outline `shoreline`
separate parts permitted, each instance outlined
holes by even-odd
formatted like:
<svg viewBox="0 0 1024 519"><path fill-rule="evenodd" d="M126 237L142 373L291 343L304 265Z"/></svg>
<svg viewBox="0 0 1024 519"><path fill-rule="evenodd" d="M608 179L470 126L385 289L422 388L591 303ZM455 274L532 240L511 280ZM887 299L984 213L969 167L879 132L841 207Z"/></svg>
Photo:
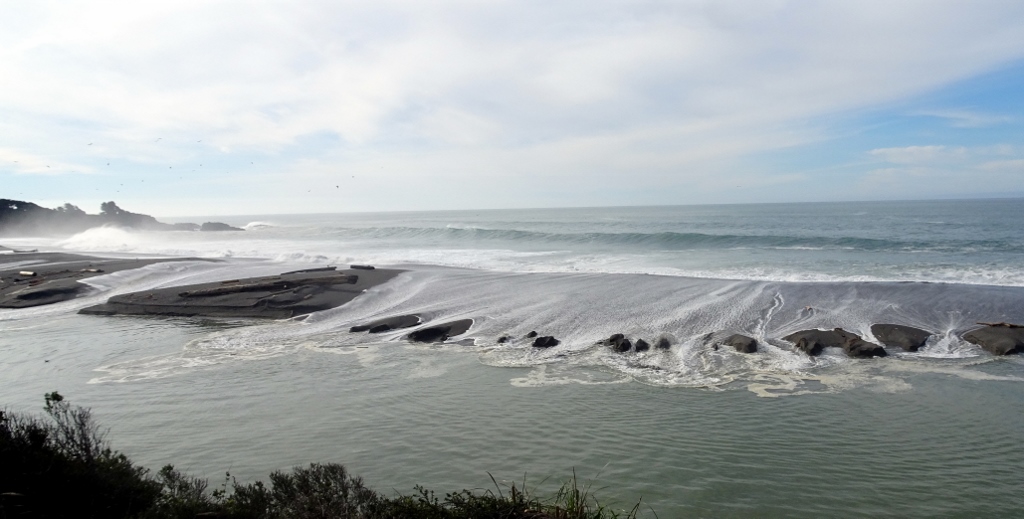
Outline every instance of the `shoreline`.
<svg viewBox="0 0 1024 519"><path fill-rule="evenodd" d="M135 269L157 263L176 261L209 261L196 258L105 258L80 254L56 252L15 252L0 254L0 309L20 309L52 304L75 299L93 289L80 281L89 278L121 271Z"/></svg>

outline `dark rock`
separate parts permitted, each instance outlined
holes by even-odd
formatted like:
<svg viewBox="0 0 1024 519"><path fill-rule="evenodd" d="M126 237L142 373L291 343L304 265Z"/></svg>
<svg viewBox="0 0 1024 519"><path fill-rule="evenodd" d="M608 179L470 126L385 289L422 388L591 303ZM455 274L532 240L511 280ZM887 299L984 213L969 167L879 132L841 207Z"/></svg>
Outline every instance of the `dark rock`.
<svg viewBox="0 0 1024 519"><path fill-rule="evenodd" d="M200 231L207 232L234 231L244 231L244 229L239 228L231 226L227 224L219 222L204 222L200 227Z"/></svg>
<svg viewBox="0 0 1024 519"><path fill-rule="evenodd" d="M327 272L336 271L337 267L333 266L328 266L326 267L318 267L298 270L286 272L281 274L281 276L321 272Z"/></svg>
<svg viewBox="0 0 1024 519"><path fill-rule="evenodd" d="M461 319L417 330L412 332L406 336L407 339L416 342L442 342L451 337L455 337L464 333L472 326L473 319Z"/></svg>
<svg viewBox="0 0 1024 519"><path fill-rule="evenodd" d="M526 334L526 338L533 338L538 336L538 334L536 331L532 331Z"/></svg>
<svg viewBox="0 0 1024 519"><path fill-rule="evenodd" d="M358 276L351 271L325 272L241 279L185 286L161 288L113 296L104 304L81 309L78 313L98 315L145 315L178 316L289 318L337 307L349 302L371 288L389 280L402 272L395 270L378 270L374 272L360 272ZM368 329L381 323L372 323Z"/></svg>
<svg viewBox="0 0 1024 519"><path fill-rule="evenodd" d="M533 343L533 347L543 348L547 348L551 347L556 346L561 342L555 338L551 336L543 336L535 339Z"/></svg>
<svg viewBox="0 0 1024 519"><path fill-rule="evenodd" d="M963 334L963 339L982 348L995 355L1001 355L1020 354L1024 353L1024 328L1013 326L993 326L989 325Z"/></svg>
<svg viewBox="0 0 1024 519"><path fill-rule="evenodd" d="M31 234L52 235L71 234L91 228L107 225L146 230L192 230L184 225L174 225L162 223L148 215L129 212L122 209L113 201L102 203L100 214L89 214L74 205L69 204L53 209L44 208L30 202L6 199L0 199L0 234Z"/></svg>
<svg viewBox="0 0 1024 519"><path fill-rule="evenodd" d="M794 343L796 348L812 356L818 356L825 347L838 347L843 349L850 357L885 356L885 350L880 346L864 341L857 335L839 328L832 330L805 330L796 332L785 337L783 339Z"/></svg>
<svg viewBox="0 0 1024 519"><path fill-rule="evenodd" d="M670 340L666 337L662 336L657 341L654 348L661 349L670 349L672 344Z"/></svg>
<svg viewBox="0 0 1024 519"><path fill-rule="evenodd" d="M638 339L634 345L635 351L640 352L649 350L650 344L642 339Z"/></svg>
<svg viewBox="0 0 1024 519"><path fill-rule="evenodd" d="M614 334L604 341L602 341L602 344L609 346L615 351L620 353L629 351L632 347L632 343L621 333Z"/></svg>
<svg viewBox="0 0 1024 519"><path fill-rule="evenodd" d="M913 352L924 346L927 340L932 334L926 331L908 326L893 324L875 324L871 326L871 333L884 345L890 347L897 347L907 351Z"/></svg>
<svg viewBox="0 0 1024 519"><path fill-rule="evenodd" d="M733 334L722 341L721 344L731 346L737 351L743 353L755 353L757 350L757 341L750 337L740 334Z"/></svg>
<svg viewBox="0 0 1024 519"><path fill-rule="evenodd" d="M510 336L502 336L497 339L497 343L502 344L507 342L512 339L511 338Z"/></svg>
<svg viewBox="0 0 1024 519"><path fill-rule="evenodd" d="M402 315L398 316L390 317L364 324L351 327L350 332L354 333L367 331L370 333L380 333L393 330L412 327L421 323L421 318L417 315Z"/></svg>
<svg viewBox="0 0 1024 519"><path fill-rule="evenodd" d="M360 265L354 264L349 266L351 269L366 270L374 270L375 268L374 266L370 265Z"/></svg>
<svg viewBox="0 0 1024 519"><path fill-rule="evenodd" d="M859 337L855 336L847 340L843 345L843 349L847 355L854 358L884 357L888 354L882 346L868 342Z"/></svg>

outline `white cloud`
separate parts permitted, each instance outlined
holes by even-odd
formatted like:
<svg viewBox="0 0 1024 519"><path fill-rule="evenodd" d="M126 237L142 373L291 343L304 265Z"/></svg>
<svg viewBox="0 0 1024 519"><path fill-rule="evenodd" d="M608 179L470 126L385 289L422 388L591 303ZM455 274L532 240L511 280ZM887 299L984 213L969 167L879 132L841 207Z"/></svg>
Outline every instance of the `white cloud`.
<svg viewBox="0 0 1024 519"><path fill-rule="evenodd" d="M914 165L927 164L933 164L939 162L952 162L961 161L967 157L968 149L964 147L953 147L933 145L916 146L881 148L870 150L869 154L891 163Z"/></svg>
<svg viewBox="0 0 1024 519"><path fill-rule="evenodd" d="M1012 122L1015 118L1005 115L997 115L968 110L934 110L932 111L923 111L915 113L914 115L941 118L949 121L951 126L957 128L980 128L993 126Z"/></svg>
<svg viewBox="0 0 1024 519"><path fill-rule="evenodd" d="M915 146L871 150L869 154L882 160L884 164L867 172L864 176L860 188L862 192L876 194L889 192L917 197L956 194L967 196L981 192L991 193L1001 191L1009 193L1020 193L1024 180L1024 149L1006 145L969 147Z"/></svg>
<svg viewBox="0 0 1024 519"><path fill-rule="evenodd" d="M733 185L721 172L739 155L821 140L820 129L805 122L813 118L902 99L1024 57L1024 4L1011 2L706 2L480 2L347 1L245 2L192 0L172 2L89 1L9 3L0 9L0 127L7 148L72 164L87 162L101 146L106 156L146 165L198 153L273 155L286 152L351 168L360 168L360 157L402 156L404 177L459 170L465 180L484 175L541 175L571 185L581 174L655 185L666 181ZM956 149L875 149L877 159L907 163L956 158ZM978 113L931 113L963 125L995 124ZM317 135L334 136L338 143L303 148L302 140ZM287 176L293 160L284 160L276 173Z"/></svg>

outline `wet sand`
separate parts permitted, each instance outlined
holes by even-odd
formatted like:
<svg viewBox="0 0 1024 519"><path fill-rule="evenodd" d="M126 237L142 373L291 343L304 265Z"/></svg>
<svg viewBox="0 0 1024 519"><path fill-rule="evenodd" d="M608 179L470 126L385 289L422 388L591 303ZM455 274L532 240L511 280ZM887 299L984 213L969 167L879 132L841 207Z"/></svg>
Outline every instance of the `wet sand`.
<svg viewBox="0 0 1024 519"><path fill-rule="evenodd" d="M141 267L159 262L193 260L194 258L135 259L103 258L64 253L34 252L8 252L12 250L0 246L0 308L17 309L52 304L72 299L93 289L80 281L92 277Z"/></svg>
<svg viewBox="0 0 1024 519"><path fill-rule="evenodd" d="M82 309L79 313L97 315L136 315L181 316L288 318L336 307L347 303L368 289L391 279L403 271L388 269L352 269L338 270L331 267L288 272L275 276L241 279L149 290L114 296L105 303Z"/></svg>

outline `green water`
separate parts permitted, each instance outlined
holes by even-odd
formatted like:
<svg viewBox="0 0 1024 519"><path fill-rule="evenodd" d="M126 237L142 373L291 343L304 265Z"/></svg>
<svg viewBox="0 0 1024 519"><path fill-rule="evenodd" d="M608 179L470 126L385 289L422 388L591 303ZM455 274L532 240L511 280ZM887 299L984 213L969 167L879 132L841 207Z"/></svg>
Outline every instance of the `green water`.
<svg viewBox="0 0 1024 519"><path fill-rule="evenodd" d="M627 509L639 499L660 517L1024 517L1021 471L1024 466L1024 394L1019 359L985 359L973 365L933 359L938 368L922 371L896 364L840 382L799 381L803 394L768 398L748 381L713 389L649 386L600 368L565 368L553 363L524 368L488 366L479 346L412 346L397 342L334 347L329 337L314 338L262 355L199 355L172 371L126 382L98 382L110 373L94 371L98 367L164 355L189 358L189 341L228 331L299 325L292 323L261 324L53 315L4 323L0 339L0 384L3 403L16 410L40 409L44 391L59 390L78 404L92 407L116 447L152 469L168 463L218 482L226 470L243 480L263 477L272 470L317 461L342 462L378 490L408 492L418 483L440 491L490 487L489 472L502 483L525 480L544 495L574 471L581 479L592 480L597 497Z"/></svg>

